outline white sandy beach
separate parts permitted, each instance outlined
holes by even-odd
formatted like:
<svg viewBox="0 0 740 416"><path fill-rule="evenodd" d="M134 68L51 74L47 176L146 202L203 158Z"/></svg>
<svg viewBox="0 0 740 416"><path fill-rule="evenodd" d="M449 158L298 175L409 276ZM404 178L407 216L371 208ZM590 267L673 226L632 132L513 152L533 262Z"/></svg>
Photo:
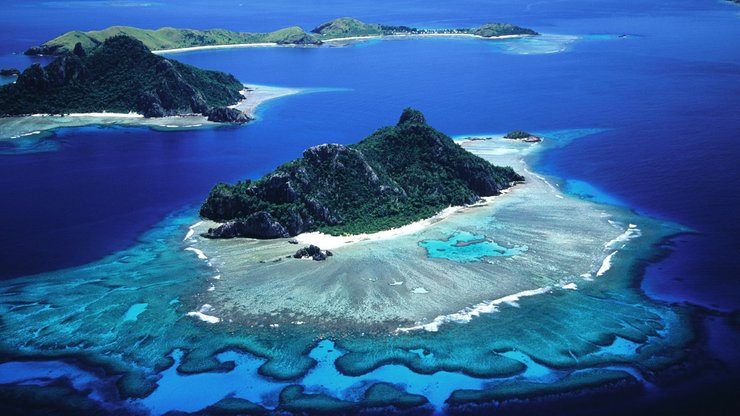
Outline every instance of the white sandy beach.
<svg viewBox="0 0 740 416"><path fill-rule="evenodd" d="M508 35L489 37L485 37L471 34L451 33L422 33L418 34L375 35L367 36L359 36L327 39L322 41L327 43L362 40L381 39L415 38L424 37L459 37L476 38L486 40L499 40L528 37L533 35ZM274 42L264 42L262 43L232 44L199 46L158 50L151 51L152 53L159 54L165 54L180 53L196 51L218 49L242 48L261 47L314 47L318 45L279 44Z"/></svg>
<svg viewBox="0 0 740 416"><path fill-rule="evenodd" d="M23 117L8 117L0 119L0 139L16 139L39 134L46 131L61 127L77 127L91 125L147 126L171 129L190 129L205 126L215 126L222 124L209 121L201 114L182 115L157 118L147 118L137 113L89 112L87 113L74 113L61 115L43 114L35 114ZM302 89L247 84L242 92L246 98L232 106L254 118L258 107L265 102L274 99L300 93Z"/></svg>
<svg viewBox="0 0 740 416"><path fill-rule="evenodd" d="M218 279L203 286L203 301L229 310L230 319L238 318L251 325L263 324L263 316L270 316L270 323L283 323L298 320L309 322L351 321L383 326L393 321L391 332L434 331L447 324L468 322L478 316L517 306L522 299L555 293L581 291L596 283L609 284L622 270L616 266L624 247L638 237L643 226L622 216L621 212L575 198L559 197L562 192L528 169L524 156L541 150L542 146L502 139L463 142L465 148L497 165L511 166L526 175L527 182L513 187L510 191L469 206L448 207L435 216L394 229L363 235L335 236L314 232L293 237L298 244L287 244L288 239L264 240L247 239L213 240L193 237L218 224L208 221L192 227L195 232L185 245L202 250ZM458 257L430 256L422 241L442 241L462 230L487 237L485 243L506 247L527 247L518 254L495 256L477 260L466 258L462 248ZM329 250L335 255L323 262L291 260L296 249L310 244ZM438 245L441 249L456 251L455 247ZM479 133L474 137L490 137L496 135ZM191 234L189 226L180 238ZM282 318L285 311L295 314Z"/></svg>
<svg viewBox="0 0 740 416"><path fill-rule="evenodd" d="M238 109L251 117L255 117L258 106L270 100L287 96L301 93L303 89L278 87L250 84L245 84L246 89L241 92L245 97L245 99L230 107Z"/></svg>
<svg viewBox="0 0 740 416"><path fill-rule="evenodd" d="M198 46L194 47L178 48L171 49L157 50L152 51L152 53L157 54L161 54L178 53L205 50L217 49L236 48L261 47L292 46L290 45L279 45L278 43L270 42L263 43L237 44L216 45Z"/></svg>
<svg viewBox="0 0 740 416"><path fill-rule="evenodd" d="M500 195L482 198L482 200L474 204L467 206L452 206L445 209L432 217L414 222L400 227L374 233L343 236L335 236L319 232L313 232L300 234L294 238L300 244L312 244L324 249L333 250L351 244L366 241L378 241L416 233L425 230L430 226L439 222L449 217L455 213L470 208L485 206L491 203L496 199L505 195L517 186L516 185L502 191Z"/></svg>
<svg viewBox="0 0 740 416"><path fill-rule="evenodd" d="M519 38L526 37L532 35L506 35L490 37L484 37L479 35L458 33L420 33L418 34L406 34L384 35L361 36L338 38L329 39L322 41L326 43L348 41L358 40L375 39L409 38L430 37L459 37L476 38L486 40L495 40Z"/></svg>

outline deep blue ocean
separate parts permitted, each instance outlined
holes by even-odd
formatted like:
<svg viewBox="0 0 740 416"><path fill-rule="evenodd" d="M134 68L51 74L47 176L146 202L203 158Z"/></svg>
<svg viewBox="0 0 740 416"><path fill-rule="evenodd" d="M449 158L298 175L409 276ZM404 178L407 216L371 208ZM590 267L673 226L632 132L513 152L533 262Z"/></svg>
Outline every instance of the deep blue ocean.
<svg viewBox="0 0 740 416"><path fill-rule="evenodd" d="M59 130L27 153L4 144L0 157L1 222L0 231L0 277L9 278L84 264L132 245L137 237L173 211L196 208L215 182L257 177L300 155L305 147L325 142L352 143L381 126L393 123L403 107L419 107L432 125L451 135L524 129L535 132L571 128L601 128L606 130L545 155L539 169L573 181L570 191L594 198L610 198L637 211L691 227L697 234L673 240L673 255L648 269L644 288L654 296L673 301L686 301L722 310L736 309L740 298L740 218L740 7L717 0L639 1L425 1L323 2L237 0L208 2L194 1L28 1L3 4L0 16L0 67L26 67L39 59L22 56L25 49L72 29L89 30L111 26L221 28L244 31L267 31L297 24L307 30L333 17L352 16L367 21L423 27L469 27L492 21L512 22L548 34L580 36L558 53L520 53L475 40L374 41L346 48L261 48L195 52L169 56L187 63L233 73L244 83L297 87L334 88L338 90L299 95L273 101L259 109L260 120L244 127L178 132L158 132L143 128L80 128Z"/></svg>
<svg viewBox="0 0 740 416"><path fill-rule="evenodd" d="M252 48L182 53L167 57L202 67L229 72L245 83L316 89L311 92L270 101L258 110L259 120L241 127L162 132L146 128L92 127L61 129L43 139L0 142L0 280L83 265L130 247L146 232L174 215L193 215L214 184L258 177L299 156L306 147L327 142L354 143L382 126L394 124L403 108L411 106L423 111L430 125L450 135L502 133L516 128L540 133L568 129L597 129L601 132L549 151L537 162L537 170L562 179L565 190L585 198L623 205L639 213L678 223L695 231L666 241L670 255L648 266L641 286L649 296L671 302L689 303L709 309L700 325L714 355L735 366L725 376L737 381L738 308L740 296L740 7L723 0L634 0L494 1L378 0L371 2L278 0L154 1L125 0L29 1L0 3L0 67L24 68L50 58L27 58L21 52L67 31L101 29L115 24L155 29L164 26L265 32L296 24L307 30L335 17L350 16L369 22L433 28L473 27L488 22L510 22L555 36L543 44L440 39L371 41L344 47L298 48ZM734 387L730 383L707 379L666 393L704 403Z"/></svg>

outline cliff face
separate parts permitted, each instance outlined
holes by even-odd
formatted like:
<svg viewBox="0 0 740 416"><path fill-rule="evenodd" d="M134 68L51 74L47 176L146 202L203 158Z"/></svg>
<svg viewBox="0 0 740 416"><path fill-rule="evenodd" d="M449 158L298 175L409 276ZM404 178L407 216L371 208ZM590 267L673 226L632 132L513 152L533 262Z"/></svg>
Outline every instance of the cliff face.
<svg viewBox="0 0 740 416"><path fill-rule="evenodd" d="M206 71L152 54L140 41L124 36L117 36L108 39L89 53L78 43L72 53L63 54L44 68L34 65L22 73L15 84L0 87L0 115L20 115L40 113L106 112L137 112L149 117L158 117L180 114L205 114L213 108L234 104L243 98L240 92L244 87L233 76L215 71Z"/></svg>
<svg viewBox="0 0 740 416"><path fill-rule="evenodd" d="M524 179L510 168L496 167L461 148L448 137L427 125L422 114L407 108L396 126L382 128L356 145L324 144L307 149L301 158L284 165L257 181L246 181L232 185L220 184L213 188L200 211L201 216L227 224L210 231L208 237L225 238L238 236L262 238L286 237L309 231L319 230L334 234L372 232L395 227L431 216L448 206L473 203L483 196L495 195L512 183Z"/></svg>

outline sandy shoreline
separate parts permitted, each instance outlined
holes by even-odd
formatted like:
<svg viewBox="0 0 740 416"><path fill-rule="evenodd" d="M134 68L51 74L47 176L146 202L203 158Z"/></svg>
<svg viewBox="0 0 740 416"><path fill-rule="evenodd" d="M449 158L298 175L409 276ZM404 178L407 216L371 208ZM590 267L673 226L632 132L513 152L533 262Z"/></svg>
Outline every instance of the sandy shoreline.
<svg viewBox="0 0 740 416"><path fill-rule="evenodd" d="M159 50L153 50L152 53L157 54L164 54L173 53L188 52L202 50L236 48L259 47L293 46L296 45L281 45L277 43L271 42L266 42L264 43L236 44L215 45L211 45L190 47L169 49Z"/></svg>
<svg viewBox="0 0 740 416"><path fill-rule="evenodd" d="M230 107L238 109L251 117L255 117L257 108L262 104L270 100L301 93L303 89L266 86L253 84L243 84L247 88L241 92L245 95L245 99Z"/></svg>
<svg viewBox="0 0 740 416"><path fill-rule="evenodd" d="M406 34L384 35L360 36L328 39L323 41L324 43L333 42L350 41L354 40L377 39L409 38L428 37L464 37L481 39L486 40L493 40L510 39L527 37L533 35L507 35L488 37L473 34L455 33L422 33L418 34Z"/></svg>
<svg viewBox="0 0 740 416"><path fill-rule="evenodd" d="M120 113L98 112L91 112L87 113L72 113L61 115L63 116L48 114L34 114L29 117L56 117L54 116L63 117L91 117L104 118L108 117L113 118L145 118L142 114L132 112L126 113Z"/></svg>
<svg viewBox="0 0 740 416"><path fill-rule="evenodd" d="M296 320L331 325L349 320L396 333L437 330L441 326L466 323L480 316L516 307L526 298L546 298L548 293L579 293L594 285L611 285L623 277L623 264L633 256L631 244L646 244L649 240L631 241L649 232L652 223L641 219L639 223L623 211L564 196L544 178L528 170L525 157L544 147L504 139L464 142L464 147L494 164L508 166L526 173L527 183L509 188L499 195L468 206L450 206L431 217L393 229L360 235L333 236L317 232L305 233L292 237L298 244L288 244L289 238L271 240L237 239L227 241L203 239L195 236L218 224L207 221L182 229L186 247L198 248L219 279L210 282L203 290L211 295L199 301L218 306L228 305L231 314L251 325L270 323L288 324ZM325 263L291 260L295 250L311 243L335 255ZM448 255L430 256L431 250ZM509 248L521 248L514 253Z"/></svg>
<svg viewBox="0 0 740 416"><path fill-rule="evenodd" d="M207 117L200 114L183 115L155 118L146 118L140 114L132 112L126 113L90 112L88 113L74 113L61 115L43 114L35 114L27 116L0 118L0 140L9 139L15 139L37 135L47 131L62 127L78 127L92 125L143 126L166 129L186 129L199 128L205 126L214 127L225 124L208 121ZM239 109L254 119L258 107L267 101L295 94L302 93L302 89L245 84L242 93L246 96L243 100L231 107Z"/></svg>
<svg viewBox="0 0 740 416"><path fill-rule="evenodd" d="M495 200L508 194L515 186L502 190L501 194L496 196L485 197L480 201L474 204L466 206L451 206L443 210L432 217L414 222L400 227L369 234L361 234L342 236L335 236L319 232L314 232L299 234L293 238L300 244L308 245L312 244L324 249L330 250L340 248L348 245L366 241L378 241L416 233L422 231L435 224L449 217L453 214L470 208L474 208L488 205Z"/></svg>
<svg viewBox="0 0 740 416"><path fill-rule="evenodd" d="M456 33L421 33L419 34L374 35L368 36L360 36L326 39L321 42L328 43L359 40L383 39L406 38L431 37L461 37L476 38L486 40L493 40L510 39L527 37L533 35L507 35L488 37L484 37L479 35ZM319 45L280 44L273 42L265 42L261 43L234 44L214 45L209 45L159 50L152 51L152 53L159 54L166 54L218 49L240 48L261 47L306 47L304 46L314 47Z"/></svg>

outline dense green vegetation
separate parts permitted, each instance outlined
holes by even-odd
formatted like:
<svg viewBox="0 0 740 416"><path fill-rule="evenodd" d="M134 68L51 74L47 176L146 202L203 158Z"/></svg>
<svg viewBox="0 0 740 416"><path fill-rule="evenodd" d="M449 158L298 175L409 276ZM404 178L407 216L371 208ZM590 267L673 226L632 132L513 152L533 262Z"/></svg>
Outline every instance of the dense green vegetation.
<svg viewBox="0 0 740 416"><path fill-rule="evenodd" d="M70 53L60 56L44 68L36 63L21 74L16 83L0 87L0 115L55 114L81 112L139 112L148 116L158 116L187 113L205 113L209 108L234 104L241 98L242 84L231 75L220 72L204 70L153 54L140 41L124 36L115 36L107 40L88 54L80 44Z"/></svg>
<svg viewBox="0 0 740 416"><path fill-rule="evenodd" d="M482 196L495 195L512 183L524 179L509 167L497 167L463 149L442 133L427 125L422 114L416 110L406 109L396 126L384 127L355 145L346 146L333 144L320 145L306 150L303 157L279 167L273 172L254 182L247 180L233 185L219 184L214 187L200 210L201 216L220 222L243 219L260 212L266 212L292 235L307 231L318 230L336 235L375 232L407 224L431 216L449 206L474 203Z"/></svg>
<svg viewBox="0 0 740 416"><path fill-rule="evenodd" d="M80 43L84 50L89 52L111 37L123 35L138 39L152 51L202 46L266 43L309 45L319 45L323 41L339 38L407 34L471 34L486 37L509 35L537 35L536 31L508 24L491 23L475 28L447 29L419 29L406 26L396 26L365 23L350 17L344 17L330 21L318 26L309 33L296 26L267 33L238 32L221 29L199 30L179 29L167 27L154 30L150 30L124 26L114 26L103 30L86 32L72 31L27 50L27 55L44 55L61 54L71 52L76 44Z"/></svg>
<svg viewBox="0 0 740 416"><path fill-rule="evenodd" d="M80 43L86 51L90 51L111 37L122 35L128 36L139 40L151 50L160 50L213 45L246 44L268 42L282 44L321 44L318 40L306 33L300 27L291 27L268 33L259 33L237 32L220 29L201 30L177 29L168 27L155 30L149 30L123 26L114 26L103 30L83 32L79 31L68 32L39 46L33 47L26 51L27 55L47 54L59 54L72 51L76 44Z"/></svg>
<svg viewBox="0 0 740 416"><path fill-rule="evenodd" d="M522 139L533 136L533 135L528 132L520 130L513 130L505 135L504 138L511 139Z"/></svg>
<svg viewBox="0 0 740 416"><path fill-rule="evenodd" d="M509 24L493 23L484 25L470 31L470 33L478 36L489 37L519 35L538 35L538 33L533 30Z"/></svg>
<svg viewBox="0 0 740 416"><path fill-rule="evenodd" d="M368 24L353 18L347 17L343 17L323 24L310 31L316 34L322 39L327 40L335 38L389 35L412 34L470 34L485 37L492 37L510 35L537 35L538 33L532 30L509 24L491 23L475 28L439 29L421 29L405 26L395 26L375 24Z"/></svg>
<svg viewBox="0 0 740 416"><path fill-rule="evenodd" d="M311 32L320 36L325 39L346 37L355 36L375 36L384 34L383 26L376 24L368 24L353 18L347 17L342 17L322 24L312 30Z"/></svg>

